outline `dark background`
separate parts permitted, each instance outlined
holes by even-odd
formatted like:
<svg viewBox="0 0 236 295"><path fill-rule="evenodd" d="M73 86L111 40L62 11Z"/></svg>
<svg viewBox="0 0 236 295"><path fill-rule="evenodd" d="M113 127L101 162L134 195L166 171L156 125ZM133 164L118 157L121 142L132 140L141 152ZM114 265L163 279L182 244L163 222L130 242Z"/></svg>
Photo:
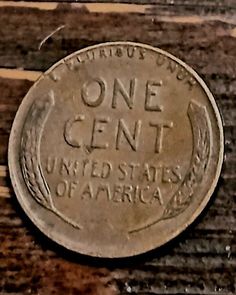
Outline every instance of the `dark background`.
<svg viewBox="0 0 236 295"><path fill-rule="evenodd" d="M11 2L0 0L0 294L66 294L96 294L100 295L127 294L236 294L236 174L235 170L236 158L235 142L236 134L236 0L202 0L114 1L118 4L107 4L105 0L91 6L92 0L82 7L80 1L76 3L48 2ZM215 97L223 117L225 137L225 160L219 184L209 204L197 221L180 236L169 244L144 256L123 260L97 260L70 253L46 239L31 223L18 205L10 183L7 165L7 154L8 140L12 122L21 100L40 73L67 54L89 45L116 40L125 40L141 42L162 48L177 56L196 70L205 81ZM56 31L51 37L45 38Z"/></svg>

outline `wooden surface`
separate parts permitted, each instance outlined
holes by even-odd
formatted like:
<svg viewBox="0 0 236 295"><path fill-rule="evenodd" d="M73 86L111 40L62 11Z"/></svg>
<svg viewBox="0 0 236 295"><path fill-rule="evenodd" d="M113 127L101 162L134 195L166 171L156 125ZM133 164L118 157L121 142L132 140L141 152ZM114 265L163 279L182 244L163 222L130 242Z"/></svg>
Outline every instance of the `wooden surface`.
<svg viewBox="0 0 236 295"><path fill-rule="evenodd" d="M236 160L235 140L236 136L236 0L205 0L153 1L113 1L134 4L107 4L109 3L81 5L81 3L45 3L0 1L0 228L0 294L38 294L42 295L55 294L96 294L100 295L129 294L236 294L236 174L235 170ZM61 58L74 51L89 45L112 40L126 40L142 42L157 46L170 52L186 62L195 69L206 82L215 96L224 120L225 142L225 161L219 184L210 203L194 224L178 238L164 247L141 257L131 259L106 261L96 260L66 252L45 238L31 223L18 205L10 184L7 166L7 153L8 139L13 119L22 99L39 74ZM142 3L146 5L135 5Z"/></svg>

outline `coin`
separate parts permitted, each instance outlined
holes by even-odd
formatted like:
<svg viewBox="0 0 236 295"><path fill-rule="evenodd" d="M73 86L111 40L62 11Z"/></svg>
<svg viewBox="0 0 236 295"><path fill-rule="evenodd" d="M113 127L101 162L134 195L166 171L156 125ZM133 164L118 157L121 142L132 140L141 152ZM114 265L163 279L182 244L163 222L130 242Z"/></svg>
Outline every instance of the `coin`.
<svg viewBox="0 0 236 295"><path fill-rule="evenodd" d="M129 42L112 42L89 47L72 54L57 63L44 73L31 88L20 106L12 127L9 145L9 166L11 179L17 198L23 209L37 227L51 239L69 249L83 254L100 257L125 257L140 254L163 245L184 230L201 212L211 197L219 177L223 158L223 130L220 115L214 98L201 78L185 63L164 51L147 45Z"/></svg>

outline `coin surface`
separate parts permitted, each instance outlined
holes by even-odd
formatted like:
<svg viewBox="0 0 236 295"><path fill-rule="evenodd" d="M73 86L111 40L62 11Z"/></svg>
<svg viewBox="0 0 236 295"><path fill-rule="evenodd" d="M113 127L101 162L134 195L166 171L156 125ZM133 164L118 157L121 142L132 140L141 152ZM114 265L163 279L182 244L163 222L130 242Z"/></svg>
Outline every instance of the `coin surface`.
<svg viewBox="0 0 236 295"><path fill-rule="evenodd" d="M12 127L9 145L9 166L12 183L18 200L26 213L37 227L51 239L71 250L88 255L102 257L125 257L140 254L162 245L179 234L200 214L213 192L220 174L223 157L223 132L221 119L214 98L201 78L187 65L173 56L159 49L146 45L128 42L115 42L97 45L78 51L58 62L39 78L22 101Z"/></svg>

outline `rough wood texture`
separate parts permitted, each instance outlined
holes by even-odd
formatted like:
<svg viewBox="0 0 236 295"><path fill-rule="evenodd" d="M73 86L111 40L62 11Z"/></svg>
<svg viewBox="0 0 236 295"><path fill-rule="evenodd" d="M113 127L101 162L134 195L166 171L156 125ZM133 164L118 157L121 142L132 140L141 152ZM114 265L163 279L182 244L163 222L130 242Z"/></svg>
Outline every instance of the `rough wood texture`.
<svg viewBox="0 0 236 295"><path fill-rule="evenodd" d="M154 9L150 9L145 13L90 13L85 9L79 9L63 4L53 10L30 8L8 7L0 7L0 68L17 68L43 71L59 59L80 48L100 42L114 40L127 40L143 42L165 49L187 62L191 66L203 77L215 96L225 123L225 159L224 166L218 187L210 203L202 215L188 230L172 243L152 253L139 258L130 259L123 261L98 261L68 253L48 240L31 224L18 205L12 191L7 169L7 146L12 121L22 99L33 82L24 79L21 75L4 78L0 71L0 163L0 294L96 294L100 295L115 294L236 294L236 175L235 171L236 157L235 143L236 133L236 11L234 0L216 1L173 1L173 5L167 5L168 9L163 9L165 2L160 0ZM51 37L38 49L42 40L62 24L66 26ZM208 6L212 8L210 15L214 15L222 21L213 20L204 9ZM180 18L162 18L170 14ZM150 3L150 1L132 1L138 3ZM184 18L188 13L192 18Z"/></svg>
<svg viewBox="0 0 236 295"><path fill-rule="evenodd" d="M79 3L118 3L147 4L163 5L170 6L186 6L184 5L199 7L209 6L216 7L222 7L226 8L231 6L235 8L236 5L234 0L204 0L200 2L197 0L84 0L86 1L77 0L76 2ZM75 1L70 0L64 1L66 0L60 1L56 1L56 0L53 2L75 2ZM34 1L37 2L41 2L39 1Z"/></svg>

